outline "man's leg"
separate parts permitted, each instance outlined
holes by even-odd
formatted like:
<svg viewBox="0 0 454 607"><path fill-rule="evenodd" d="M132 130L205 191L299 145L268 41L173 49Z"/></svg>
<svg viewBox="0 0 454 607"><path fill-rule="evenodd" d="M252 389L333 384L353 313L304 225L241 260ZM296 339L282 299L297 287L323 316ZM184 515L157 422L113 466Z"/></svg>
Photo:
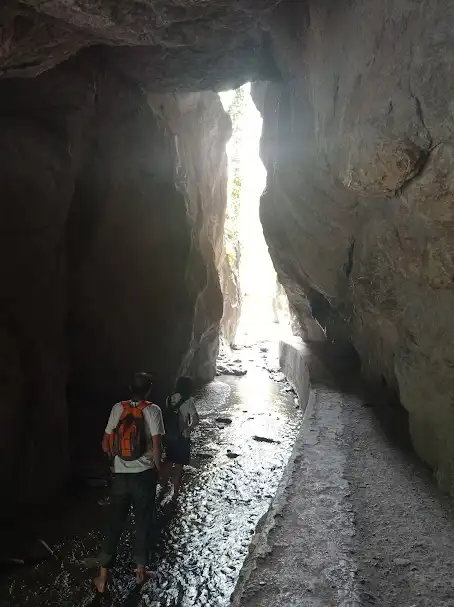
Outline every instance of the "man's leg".
<svg viewBox="0 0 454 607"><path fill-rule="evenodd" d="M167 460L161 463L160 478L160 484L164 486L169 482L172 469L173 463L167 459Z"/></svg>
<svg viewBox="0 0 454 607"><path fill-rule="evenodd" d="M134 475L132 491L135 517L135 534L134 559L137 565L136 576L136 580L139 584L146 581L146 567L149 561L154 523L155 499L156 495L157 475L156 470L149 470Z"/></svg>
<svg viewBox="0 0 454 607"><path fill-rule="evenodd" d="M181 438L178 444L178 464L175 465L172 471L172 479L174 486L174 498L177 497L181 487L183 478L183 466L189 464L190 458L191 443L189 438L180 437Z"/></svg>
<svg viewBox="0 0 454 607"><path fill-rule="evenodd" d="M175 464L172 470L172 481L174 488L174 493L173 497L175 498L177 497L181 487L183 475L183 466L180 464Z"/></svg>
<svg viewBox="0 0 454 607"><path fill-rule="evenodd" d="M128 489L127 474L116 474L113 481L110 501L104 533L104 540L102 546L101 552L98 558L101 566L98 577L93 580L99 592L104 592L109 569L113 564L116 557L117 546L127 518L131 501L131 496Z"/></svg>

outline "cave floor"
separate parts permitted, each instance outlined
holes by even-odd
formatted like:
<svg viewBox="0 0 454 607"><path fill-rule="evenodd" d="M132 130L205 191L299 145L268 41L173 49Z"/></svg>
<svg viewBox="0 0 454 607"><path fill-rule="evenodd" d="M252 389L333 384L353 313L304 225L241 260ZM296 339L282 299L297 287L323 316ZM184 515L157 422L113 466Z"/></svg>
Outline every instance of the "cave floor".
<svg viewBox="0 0 454 607"><path fill-rule="evenodd" d="M195 434L191 466L187 469L185 486L175 507L164 506L158 510L155 566L159 577L138 592L133 581L133 567L130 562L131 528L124 533L109 595L100 602L109 605L220 607L230 605L230 599L259 521L266 514L289 460L303 418L288 385L280 373L270 373L265 367L269 366L267 348L259 345L255 349L247 348L238 353L249 372L243 377L221 376L200 392L197 401L202 421ZM99 504L108 492L103 487L89 489L65 512L55 513L57 520L40 534L54 550L54 557L33 566L20 567L3 574L0 589L0 607L39 606L80 607L99 603L91 587L93 559L99 547L104 506Z"/></svg>
<svg viewBox="0 0 454 607"><path fill-rule="evenodd" d="M245 607L423 607L454 607L454 514L451 501L438 494L433 477L415 456L405 433L406 423L404 412L386 405L371 406L370 402L324 387L313 390L295 452L293 470L281 491L284 497L268 525L273 527L267 535L268 553L256 560L257 565L233 604Z"/></svg>
<svg viewBox="0 0 454 607"><path fill-rule="evenodd" d="M244 378L222 376L200 392L197 403L203 419L194 440L193 461L187 471L186 483L175 509L161 508L158 514L155 565L159 577L138 593L133 580L130 560L131 530L125 532L110 594L99 603L92 590L90 562L100 545L100 529L105 508L97 503L106 493L105 487L88 490L43 533L55 556L37 565L20 567L3 574L0 587L0 607L42 606L81 607L92 605L159 607L345 607L454 607L454 513L451 501L438 494L432 475L413 454L406 430L406 418L400 410L324 386L314 387L303 419L286 382L276 369L273 355L260 345L237 353L249 370Z"/></svg>

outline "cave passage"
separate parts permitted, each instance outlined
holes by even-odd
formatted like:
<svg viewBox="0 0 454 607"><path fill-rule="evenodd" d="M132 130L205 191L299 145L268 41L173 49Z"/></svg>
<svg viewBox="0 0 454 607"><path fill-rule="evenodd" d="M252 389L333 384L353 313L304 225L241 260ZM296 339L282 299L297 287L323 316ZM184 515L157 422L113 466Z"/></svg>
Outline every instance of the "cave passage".
<svg viewBox="0 0 454 607"><path fill-rule="evenodd" d="M203 421L193 437L191 465L186 468L183 490L175 507L164 504L159 508L156 520L156 547L152 564L158 575L157 580L145 586L142 593L137 592L130 563L133 529L131 524L123 534L109 598L115 607L228 607L258 524L269 508L291 455L301 422L301 417L288 384L283 380L276 382L263 367L278 366L270 354L261 352L260 346L244 349L238 354L249 371L244 377L220 377L197 393L196 404ZM17 568L0 580L0 607L11 605L85 607L93 604L94 594L90 584L91 565L99 547L103 517L108 507L105 500L106 488L92 488L66 512L57 514L50 528L40 531L53 546L54 556L33 567ZM251 352L256 360L252 363L248 360Z"/></svg>
<svg viewBox="0 0 454 607"><path fill-rule="evenodd" d="M162 518L167 544L159 546L159 583L141 598L130 592L131 569L125 560L116 575L115 604L161 607L227 607L235 582L242 586L231 607L454 607L454 514L452 500L441 498L438 490L454 497L454 110L454 1L212 0L2 0L0 11L0 194L0 539L0 563L8 571L0 583L0 607L85 607L92 593L85 558L97 552L104 506L97 503L110 477L99 445L111 405L126 398L134 371L153 373L153 401L162 407L180 375L189 375L198 387L202 423L195 438L194 462L175 517ZM128 533L122 548L130 554ZM82 487L77 497L65 490ZM241 377L231 377L236 363Z"/></svg>
<svg viewBox="0 0 454 607"><path fill-rule="evenodd" d="M260 198L266 186L266 170L260 157L260 144L263 120L251 96L251 83L247 83L238 89L220 93L221 100L232 121L232 136L227 146L229 173L228 195L224 233L224 243L230 269L237 282L239 295L238 300L239 311L235 331L223 336L236 345L251 345L261 341L275 342L281 336L291 336L290 317L287 297L277 278L265 239L260 218ZM231 305L229 289L224 286L225 311Z"/></svg>

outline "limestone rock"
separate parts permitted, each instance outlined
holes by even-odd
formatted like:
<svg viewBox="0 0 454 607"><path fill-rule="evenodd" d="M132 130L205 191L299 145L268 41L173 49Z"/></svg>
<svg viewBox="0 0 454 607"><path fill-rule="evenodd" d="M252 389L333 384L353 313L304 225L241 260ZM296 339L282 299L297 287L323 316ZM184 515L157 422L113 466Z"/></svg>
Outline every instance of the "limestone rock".
<svg viewBox="0 0 454 607"><path fill-rule="evenodd" d="M233 364L229 362L222 361L218 361L216 375L218 376L225 375L238 376L242 376L247 374L247 370L239 364Z"/></svg>
<svg viewBox="0 0 454 607"><path fill-rule="evenodd" d="M251 23L245 32L237 31L233 34L232 30L227 27L217 30L215 24L212 33L207 29L203 37L199 38L191 46L181 45L169 48L164 46L102 47L102 57L115 69L149 89L155 91L199 91L208 89L217 91L234 89L246 82L259 78L269 80L279 77L267 43L267 38L262 30L257 28L257 23Z"/></svg>
<svg viewBox="0 0 454 607"><path fill-rule="evenodd" d="M165 120L174 136L177 155L174 165L178 168L177 183L185 195L186 208L191 227L192 237L186 271L187 288L194 293L196 304L190 347L181 370L204 382L213 379L215 374L220 322L223 311L223 303L218 271L223 253L223 229L227 198L227 166L226 143L231 133L231 122L224 110L217 94L208 92L194 94L166 95L148 95L149 103ZM200 269L200 277L193 270Z"/></svg>
<svg viewBox="0 0 454 607"><path fill-rule="evenodd" d="M454 21L454 13L446 2L388 3L386 11L372 0L324 4L310 0L305 3L283 2L275 12L270 28L273 52L285 82L256 86L255 95L264 117L262 155L268 171L268 187L262 198L261 215L266 236L279 277L305 328L314 316L332 340L352 342L361 357L364 373L396 390L410 415L411 434L418 453L436 470L442 487L454 491L453 395L454 391L454 330L451 318L454 305L454 239L452 231L452 151L450 142L454 119L449 100L453 81L451 50L444 52Z"/></svg>
<svg viewBox="0 0 454 607"><path fill-rule="evenodd" d="M274 64L267 50L266 34L261 24L268 11L276 5L277 0L241 0L233 3L228 0L191 0L183 3L179 0L132 2L124 0L24 0L20 4L15 0L4 0L0 12L0 76L12 77L36 75L63 61L84 47L97 45L96 53L114 69L121 71L128 77L153 90L196 90L229 88L249 80L276 75Z"/></svg>
<svg viewBox="0 0 454 607"><path fill-rule="evenodd" d="M144 93L220 89L252 79L271 80L255 87L255 99L264 117L262 154L269 176L261 207L261 220L274 264L306 339L353 343L366 374L397 392L410 415L411 434L419 454L436 469L442 487L454 491L454 407L454 328L451 318L454 305L453 170L452 37L454 14L452 3L440 0L326 2L279 0L142 0L5 0L0 10L0 132L3 154L0 170L0 269L1 273L0 316L2 443L3 466L0 481L20 502L43 501L65 479L69 440L79 447L76 462L96 451L106 410L137 367L155 372L162 397L180 370L204 381L213 376L222 306L217 270L222 266L222 231L228 122L213 93L151 96ZM100 414L90 427L94 436L79 438L86 412ZM56 462L52 475L42 475L42 461ZM26 434L17 440L27 415Z"/></svg>
<svg viewBox="0 0 454 607"><path fill-rule="evenodd" d="M238 269L231 266L231 261L223 250L223 252L218 270L220 280L221 288L223 295L223 313L221 321L221 331L222 337L226 340L227 346L233 345L241 313L241 294L238 273Z"/></svg>
<svg viewBox="0 0 454 607"><path fill-rule="evenodd" d="M8 496L21 502L45 501L48 495L63 483L68 463L68 422L66 398L67 372L67 348L66 335L67 307L65 237L66 224L73 198L79 157L84 153L84 145L78 135L82 133L89 134L88 123L94 115L94 98L90 72L81 78L76 69L68 69L66 86L58 87L62 80L45 75L43 79L2 83L0 97L1 147L6 151L0 164L0 274L2 286L0 297L0 368L1 378L0 407L4 431L0 445L0 454L4 463L0 475L0 481L8 490ZM43 462L52 462L52 473L43 473ZM3 507L9 508L11 504L4 500Z"/></svg>
<svg viewBox="0 0 454 607"><path fill-rule="evenodd" d="M4 0L0 9L0 76L13 77L33 77L51 68L70 57L81 49L92 44L96 41L81 32L54 18L41 15L12 0Z"/></svg>
<svg viewBox="0 0 454 607"><path fill-rule="evenodd" d="M145 94L110 73L100 75L96 82L97 105L96 123L92 124L94 140L90 155L78 176L68 226L69 248L70 334L72 381L79 388L102 394L108 390L113 395L126 386L134 370L143 369L151 372L156 379L175 378L191 337L195 303L207 271L201 259L187 260L193 247L192 222L186 206L185 196L176 179L177 153L173 134L169 132L168 124L151 108ZM187 284L188 260L191 265L191 284Z"/></svg>
<svg viewBox="0 0 454 607"><path fill-rule="evenodd" d="M1 403L3 438L0 445L3 462L0 481L18 503L45 502L66 480L70 448L79 472L87 473L100 456L99 443L111 403L126 395L131 373L139 369L153 372L158 397L168 393L179 371L185 370L202 382L214 378L219 324L223 305L216 268L222 247L222 226L226 200L226 171L225 144L231 125L215 93L151 98L110 70L102 70L83 55L33 79L20 79L0 82L0 112L2 148L7 151L0 166L0 271L3 287L0 297ZM52 474L43 474L42 462L52 462Z"/></svg>
<svg viewBox="0 0 454 607"><path fill-rule="evenodd" d="M258 3L254 0L242 0L233 4L228 0L216 0L207 4L206 0L190 0L182 3L181 0L169 0L158 2L154 0L145 0L139 3L132 3L124 0L41 0L23 0L23 4L44 15L51 17L100 39L108 40L116 45L151 45L162 44L171 48L193 43L214 31L222 33L235 25L239 33L246 30L255 17L261 16L266 9L277 5L276 0L266 0Z"/></svg>

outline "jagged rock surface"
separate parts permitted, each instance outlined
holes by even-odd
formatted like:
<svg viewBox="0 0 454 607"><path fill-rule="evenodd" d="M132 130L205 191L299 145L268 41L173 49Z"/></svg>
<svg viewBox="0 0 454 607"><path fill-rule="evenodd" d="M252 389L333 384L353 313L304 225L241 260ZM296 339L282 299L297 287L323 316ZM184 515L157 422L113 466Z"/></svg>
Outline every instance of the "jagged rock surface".
<svg viewBox="0 0 454 607"><path fill-rule="evenodd" d="M262 153L269 174L260 214L277 273L300 319L303 335L312 340L328 338L354 344L366 373L396 391L409 412L413 440L420 455L436 469L442 487L454 489L454 411L453 245L452 48L453 5L445 0L322 2L227 0L148 0L132 3L120 0L5 0L0 10L0 113L3 157L0 165L1 245L0 343L2 366L1 412L5 429L0 447L6 462L0 481L25 500L44 496L63 479L68 454L66 389L69 372L71 403L90 405L90 398L110 397L139 364L169 379L183 368L205 379L212 375L221 305L215 271L220 257L215 244L220 227L204 223L214 181L197 173L187 152L175 149L175 133L184 149L201 124L181 127L180 111L190 120L202 120L190 97L152 109L144 92L230 87L250 79L276 80L254 92L265 119ZM219 124L193 145L206 171L216 159L223 164L221 149L227 133ZM187 164L190 178L205 183L202 194L176 177L175 166ZM41 475L41 461L59 462L51 475ZM34 440L16 440L26 421ZM220 137L218 144L202 151L210 136ZM68 426L77 443L77 420ZM79 56L51 70L79 51Z"/></svg>
<svg viewBox="0 0 454 607"><path fill-rule="evenodd" d="M276 75L274 65L267 51L267 39L261 22L278 0L243 0L233 3L228 0L192 0L183 3L179 0L131 2L123 0L29 0L4 0L0 12L0 77L23 77L34 76L58 64L84 47L97 46L94 52L113 68L121 71L127 76L154 90L175 90L186 89L198 91L205 89L229 88L260 77L266 79Z"/></svg>
<svg viewBox="0 0 454 607"><path fill-rule="evenodd" d="M197 380L214 378L219 323L222 313L222 302L215 262L222 247L222 225L226 201L226 179L225 142L230 133L230 122L215 94L201 93L187 97L162 96L158 104L109 70L103 71L81 57L33 79L21 79L0 83L0 110L2 149L7 151L0 166L1 234L0 242L2 291L0 296L1 402L3 437L0 446L3 463L0 482L19 503L42 502L66 479L69 440L75 445L74 459L79 467L89 463L99 449L105 417L113 399L124 396L132 371L143 368L153 373L159 388L167 392L183 364ZM43 475L42 462L52 462L52 473Z"/></svg>
<svg viewBox="0 0 454 607"><path fill-rule="evenodd" d="M262 154L268 170L268 187L262 199L261 216L273 260L293 306L299 311L303 326L311 323L310 310L332 339L353 342L367 374L400 394L401 401L409 412L412 437L419 454L436 470L443 489L454 490L454 411L451 403L454 390L454 326L452 322L454 272L453 199L453 149L450 141L454 126L450 92L453 84L452 53L446 49L454 21L452 6L445 2L391 2L384 6L371 0L323 4L311 0L305 3L284 2L274 14L271 30L275 59L286 80L281 84L260 85L254 92L264 115Z"/></svg>
<svg viewBox="0 0 454 607"><path fill-rule="evenodd" d="M230 347L235 342L235 338L241 314L241 293L238 272L238 268L233 265L233 261L230 260L224 250L223 252L218 270L224 300L223 305L223 313L221 321L221 334Z"/></svg>
<svg viewBox="0 0 454 607"><path fill-rule="evenodd" d="M196 295L195 313L189 350L181 370L203 382L209 381L215 376L219 339L220 322L223 312L223 300L220 286L219 273L223 257L223 230L226 207L228 170L227 165L226 143L231 133L231 121L224 111L218 94L208 92L191 94L169 95L148 95L149 104L163 117L176 139L178 183L185 194L188 216L192 226L192 238L187 267L186 284L191 285ZM193 268L202 268L201 277L194 273Z"/></svg>

